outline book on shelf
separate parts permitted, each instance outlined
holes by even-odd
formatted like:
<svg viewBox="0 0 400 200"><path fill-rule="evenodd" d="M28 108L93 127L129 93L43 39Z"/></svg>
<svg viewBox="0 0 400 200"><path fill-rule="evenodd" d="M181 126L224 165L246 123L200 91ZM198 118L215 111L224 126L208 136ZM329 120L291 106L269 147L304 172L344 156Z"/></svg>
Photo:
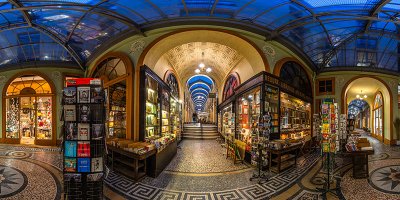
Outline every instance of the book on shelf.
<svg viewBox="0 0 400 200"><path fill-rule="evenodd" d="M87 177L87 181L92 182L101 180L102 176L103 178L103 173L94 173L92 174L88 174Z"/></svg>
<svg viewBox="0 0 400 200"><path fill-rule="evenodd" d="M88 141L79 141L77 145L77 153L78 151L77 156L80 157L90 157L90 142Z"/></svg>
<svg viewBox="0 0 400 200"><path fill-rule="evenodd" d="M64 155L67 157L76 157L77 155L77 142L75 141L65 141L64 151Z"/></svg>
<svg viewBox="0 0 400 200"><path fill-rule="evenodd" d="M78 95L77 100L78 103L90 103L90 87L78 87L77 90Z"/></svg>
<svg viewBox="0 0 400 200"><path fill-rule="evenodd" d="M64 181L75 182L79 182L83 181L81 179L81 174L77 173L67 173L69 174L64 174Z"/></svg>
<svg viewBox="0 0 400 200"><path fill-rule="evenodd" d="M79 123L78 126L78 140L89 140L90 129L90 125L87 123Z"/></svg>
<svg viewBox="0 0 400 200"><path fill-rule="evenodd" d="M103 170L103 158L101 157L97 157L99 158L92 158L91 163L91 172L102 172Z"/></svg>
<svg viewBox="0 0 400 200"><path fill-rule="evenodd" d="M99 122L104 121L105 117L104 108L104 106L100 104L96 104L98 105L90 105L91 111L90 113L92 122Z"/></svg>
<svg viewBox="0 0 400 200"><path fill-rule="evenodd" d="M77 167L77 163L76 158L71 158L65 157L64 160L64 171L67 172L76 172L77 170L76 165Z"/></svg>
<svg viewBox="0 0 400 200"><path fill-rule="evenodd" d="M103 136L104 124L92 124L91 137L92 140L97 140L103 138Z"/></svg>
<svg viewBox="0 0 400 200"><path fill-rule="evenodd" d="M64 131L64 132L66 135L66 139L69 140L76 140L78 139L77 128L76 123L70 122L65 122Z"/></svg>
<svg viewBox="0 0 400 200"><path fill-rule="evenodd" d="M104 96L102 87L91 87L90 90L90 102L93 103L100 103L104 102Z"/></svg>
<svg viewBox="0 0 400 200"><path fill-rule="evenodd" d="M88 104L82 104L84 105L79 105L79 121L83 122L87 122L90 121L91 117L90 119L90 110L91 112L90 105Z"/></svg>
<svg viewBox="0 0 400 200"><path fill-rule="evenodd" d="M63 98L64 104L75 104L77 101L76 94L77 92L76 87L66 87L65 89L64 87L63 94Z"/></svg>
<svg viewBox="0 0 400 200"><path fill-rule="evenodd" d="M74 105L64 105L64 121L76 121L76 106Z"/></svg>
<svg viewBox="0 0 400 200"><path fill-rule="evenodd" d="M80 172L90 172L90 164L91 166L90 158L78 158L77 161L77 171Z"/></svg>

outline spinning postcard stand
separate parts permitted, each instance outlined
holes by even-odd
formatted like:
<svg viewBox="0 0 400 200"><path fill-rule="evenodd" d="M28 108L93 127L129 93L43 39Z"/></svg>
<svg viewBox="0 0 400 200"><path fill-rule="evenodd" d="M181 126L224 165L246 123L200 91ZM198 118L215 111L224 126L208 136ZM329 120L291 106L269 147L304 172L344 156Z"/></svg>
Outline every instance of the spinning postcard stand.
<svg viewBox="0 0 400 200"><path fill-rule="evenodd" d="M254 121L252 127L252 164L257 166L258 170L253 175L250 179L250 181L257 179L259 180L258 183L262 183L268 181L268 174L264 170L268 165L268 149L272 123L271 124L272 115L268 112L257 121Z"/></svg>
<svg viewBox="0 0 400 200"><path fill-rule="evenodd" d="M334 99L323 99L321 107L321 115L322 121L321 119L322 126L321 133L322 137L321 144L323 160L323 170L326 171L327 176L325 179L325 183L323 188L318 188L319 191L322 192L322 196L326 198L326 194L330 192L335 195L337 195L336 193L339 188L335 188L331 189L330 185L333 178L334 165L335 161L335 155L338 150L339 146L338 129L339 124L337 103L334 103Z"/></svg>
<svg viewBox="0 0 400 200"><path fill-rule="evenodd" d="M104 90L100 79L86 78L72 79L67 81L67 86L63 91L63 112L62 116L64 135L63 175L64 191L64 199L103 199L104 160L103 156L105 152L105 108L104 104L105 100Z"/></svg>

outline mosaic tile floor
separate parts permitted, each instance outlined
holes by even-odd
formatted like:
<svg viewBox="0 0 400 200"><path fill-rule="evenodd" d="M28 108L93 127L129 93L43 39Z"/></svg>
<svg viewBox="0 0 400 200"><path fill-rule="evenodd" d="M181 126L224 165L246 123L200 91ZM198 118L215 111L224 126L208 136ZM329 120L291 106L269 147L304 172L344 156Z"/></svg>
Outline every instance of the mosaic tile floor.
<svg viewBox="0 0 400 200"><path fill-rule="evenodd" d="M105 199L119 200L128 199L140 200L153 199L194 199L198 200L205 199L215 200L224 199L230 200L249 199L267 199L318 200L324 198L317 189L323 185L325 175L321 173L322 165L319 153L311 153L299 158L298 165L280 174L270 174L269 181L261 184L249 180L255 169L248 165L242 164L234 165L232 160L225 158L225 151L216 141L210 140L197 141L189 140L181 143L177 156L173 159L167 169L156 178L145 178L137 182L115 172L111 172L105 181ZM61 176L61 162L62 158L58 148L38 148L31 146L24 146L0 145L0 199L60 199L62 195ZM335 164L335 176L342 177L332 182L332 188L338 185L342 189L337 191L337 195L327 194L326 199L346 199L350 200L367 199L400 200L400 147L392 147L384 145L373 138L366 136L371 142L376 150L369 160L370 174L370 179L353 179L350 159L337 156Z"/></svg>

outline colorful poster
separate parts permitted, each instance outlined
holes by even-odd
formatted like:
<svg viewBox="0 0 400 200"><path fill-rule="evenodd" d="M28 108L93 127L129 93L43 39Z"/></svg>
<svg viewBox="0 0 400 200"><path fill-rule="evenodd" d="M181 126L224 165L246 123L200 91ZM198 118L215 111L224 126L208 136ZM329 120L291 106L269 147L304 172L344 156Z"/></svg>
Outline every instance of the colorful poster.
<svg viewBox="0 0 400 200"><path fill-rule="evenodd" d="M66 157L76 157L77 155L77 142L75 141L65 141L65 145L64 154Z"/></svg>
<svg viewBox="0 0 400 200"><path fill-rule="evenodd" d="M78 172L90 172L90 164L91 166L90 158L78 158L77 165Z"/></svg>
<svg viewBox="0 0 400 200"><path fill-rule="evenodd" d="M79 140L77 149L78 151L78 157L90 157L90 142L88 141L80 141Z"/></svg>
<svg viewBox="0 0 400 200"><path fill-rule="evenodd" d="M64 171L69 172L76 172L76 158L67 158L67 156L64 160Z"/></svg>

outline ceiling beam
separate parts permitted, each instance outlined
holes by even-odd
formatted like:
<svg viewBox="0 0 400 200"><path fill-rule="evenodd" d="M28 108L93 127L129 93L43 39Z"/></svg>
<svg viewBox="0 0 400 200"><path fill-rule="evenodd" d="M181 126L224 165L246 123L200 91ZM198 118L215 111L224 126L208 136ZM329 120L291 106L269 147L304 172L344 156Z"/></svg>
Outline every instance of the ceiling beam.
<svg viewBox="0 0 400 200"><path fill-rule="evenodd" d="M75 30L76 29L83 19L84 18L85 18L88 13L102 4L106 2L108 2L108 0L102 0L102 1L92 7L81 16L75 24L68 36L67 35L66 43L68 43L72 36Z"/></svg>
<svg viewBox="0 0 400 200"><path fill-rule="evenodd" d="M150 1L152 0L146 0L146 2L147 2L160 14L162 18L167 19L168 17L157 5L152 2Z"/></svg>
<svg viewBox="0 0 400 200"><path fill-rule="evenodd" d="M186 16L189 16L189 11L186 4L185 0L181 0L182 3L184 7L185 13L186 11Z"/></svg>
<svg viewBox="0 0 400 200"><path fill-rule="evenodd" d="M234 18L243 10L249 5L254 2L255 2L255 0L251 0L246 3L240 8L236 11L234 13L232 16L232 18Z"/></svg>
<svg viewBox="0 0 400 200"><path fill-rule="evenodd" d="M218 5L219 0L215 0L210 12L210 16L213 16L217 3Z"/></svg>
<svg viewBox="0 0 400 200"><path fill-rule="evenodd" d="M369 16L374 17L376 17L376 19L379 12L380 12L385 5L391 1L392 0L381 0L379 3L374 6L370 12ZM368 31L371 26L373 21L372 20L368 20L368 22L366 24L364 28L364 32L368 32Z"/></svg>

